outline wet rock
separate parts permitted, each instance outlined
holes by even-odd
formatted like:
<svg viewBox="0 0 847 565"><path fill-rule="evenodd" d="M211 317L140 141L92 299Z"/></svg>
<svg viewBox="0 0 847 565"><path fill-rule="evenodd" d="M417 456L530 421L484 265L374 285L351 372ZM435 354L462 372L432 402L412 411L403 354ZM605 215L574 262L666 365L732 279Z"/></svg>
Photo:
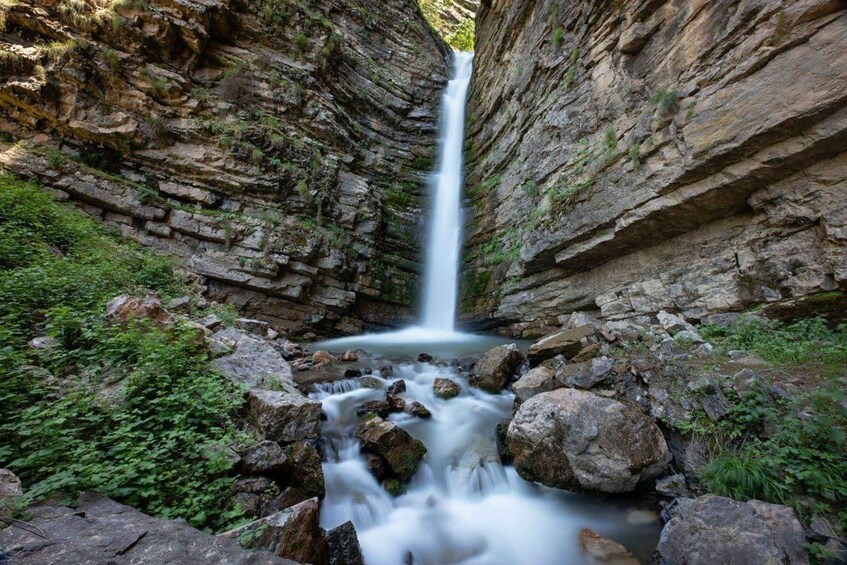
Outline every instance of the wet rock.
<svg viewBox="0 0 847 565"><path fill-rule="evenodd" d="M406 392L406 385L405 380L401 379L396 381L394 381L387 389L388 394L398 394Z"/></svg>
<svg viewBox="0 0 847 565"><path fill-rule="evenodd" d="M344 378L349 379L358 378L362 376L362 374L361 370L357 369L346 369L344 373Z"/></svg>
<svg viewBox="0 0 847 565"><path fill-rule="evenodd" d="M235 328L254 335L263 337L267 335L269 328L268 322L259 320L243 318L240 318L235 320L234 324Z"/></svg>
<svg viewBox="0 0 847 565"><path fill-rule="evenodd" d="M364 418L360 423L356 433L361 442L363 450L382 457L396 476L401 480L406 481L417 471L418 466L426 451L425 446L403 429L392 422L387 421L377 416L371 415Z"/></svg>
<svg viewBox="0 0 847 565"><path fill-rule="evenodd" d="M681 498L667 511L670 519L663 528L656 553L658 564L688 563L695 565L721 563L777 563L790 565L807 564L808 560L804 546L805 538L802 526L791 508L754 500L745 503L718 496L708 495L695 499Z"/></svg>
<svg viewBox="0 0 847 565"><path fill-rule="evenodd" d="M325 480L322 468L320 453L309 443L303 441L294 443L286 449L288 478L290 485L307 496L323 498L325 494Z"/></svg>
<svg viewBox="0 0 847 565"><path fill-rule="evenodd" d="M274 514L257 520L239 528L220 534L219 538L236 540L242 547L269 551L280 557L303 563L325 563L327 558L325 542L318 520L319 503L317 498L313 498Z"/></svg>
<svg viewBox="0 0 847 565"><path fill-rule="evenodd" d="M592 565L639 565L639 560L627 550L623 545L604 537L590 529L583 529L579 535L579 541L581 550L588 558Z"/></svg>
<svg viewBox="0 0 847 565"><path fill-rule="evenodd" d="M512 389L519 398L524 401L538 394L553 390L559 386L556 377L556 372L548 367L539 366L529 371L525 374L516 382L512 385Z"/></svg>
<svg viewBox="0 0 847 565"><path fill-rule="evenodd" d="M431 417L432 415L430 411L424 405L417 401L412 402L407 404L405 410L407 412L415 416L426 419Z"/></svg>
<svg viewBox="0 0 847 565"><path fill-rule="evenodd" d="M674 498L685 496L688 494L688 490L684 474L678 473L656 480L655 489L657 493L665 497Z"/></svg>
<svg viewBox="0 0 847 565"><path fill-rule="evenodd" d="M513 460L513 455L508 446L507 437L508 428L511 421L509 420L505 420L497 423L495 430L495 436L497 452L503 465L510 464Z"/></svg>
<svg viewBox="0 0 847 565"><path fill-rule="evenodd" d="M288 487L263 506L261 517L268 516L296 505L311 498L297 489L292 487Z"/></svg>
<svg viewBox="0 0 847 565"><path fill-rule="evenodd" d="M363 416L367 414L375 414L383 418L387 418L391 411L391 406L387 400L373 400L364 402L356 411L357 416Z"/></svg>
<svg viewBox="0 0 847 565"><path fill-rule="evenodd" d="M241 474L248 475L260 475L272 477L281 473L285 468L288 459L283 449L276 441L265 440L247 449L242 455L238 466L238 470Z"/></svg>
<svg viewBox="0 0 847 565"><path fill-rule="evenodd" d="M337 363L338 359L334 356L328 352L319 350L315 352L312 356L312 361L315 366L329 366Z"/></svg>
<svg viewBox="0 0 847 565"><path fill-rule="evenodd" d="M435 395L440 398L447 399L453 398L459 395L461 391L460 385L451 379L443 378L436 378L433 382L433 388Z"/></svg>
<svg viewBox="0 0 847 565"><path fill-rule="evenodd" d="M686 477L691 478L696 477L699 472L711 459L709 446L707 440L700 435L696 434L684 434L671 430L668 436L668 446L673 456L674 462L674 466L679 470L683 472Z"/></svg>
<svg viewBox="0 0 847 565"><path fill-rule="evenodd" d="M347 350L342 353L340 357L341 362L348 363L355 362L359 360L359 356L355 351L351 350Z"/></svg>
<svg viewBox="0 0 847 565"><path fill-rule="evenodd" d="M109 301L106 306L106 318L112 322L125 326L133 320L147 319L158 325L170 324L174 320L164 309L159 298L153 294L142 297L138 297L124 294L116 297Z"/></svg>
<svg viewBox="0 0 847 565"><path fill-rule="evenodd" d="M564 388L536 395L522 404L508 428L507 443L514 456L515 466L522 477L553 487L615 493L632 491L641 483L659 476L670 460L667 444L655 423L634 406L575 389Z"/></svg>
<svg viewBox="0 0 847 565"><path fill-rule="evenodd" d="M382 457L369 453L365 454L367 468L372 475L379 480L387 477L391 471L386 461Z"/></svg>
<svg viewBox="0 0 847 565"><path fill-rule="evenodd" d="M17 498L21 496L23 492L20 479L7 469L0 469L0 518L11 516Z"/></svg>
<svg viewBox="0 0 847 565"><path fill-rule="evenodd" d="M291 367L271 342L245 333L235 328L228 328L217 333L210 338L210 345L215 351L230 352L213 360L213 364L224 376L237 383L246 384L253 387L272 387L280 386L283 382L292 380L292 372Z"/></svg>
<svg viewBox="0 0 847 565"><path fill-rule="evenodd" d="M470 379L470 384L491 393L499 393L517 373L524 357L520 352L516 344L508 344L496 347L484 354L475 365L471 372Z"/></svg>
<svg viewBox="0 0 847 565"><path fill-rule="evenodd" d="M4 549L4 557L17 564L102 564L127 565L139 563L223 563L235 565L291 565L291 562L264 551L253 551L242 548L233 540L216 537L193 528L181 520L168 521L155 518L96 494L88 493L81 496L75 508L48 503L31 506L28 511L32 516L30 528L7 528L0 530L0 548Z"/></svg>
<svg viewBox="0 0 847 565"><path fill-rule="evenodd" d="M576 388L587 390L603 382L610 373L613 367L613 363L608 357L599 357L586 362L565 364L557 366L556 375L556 379L561 386Z"/></svg>
<svg viewBox="0 0 847 565"><path fill-rule="evenodd" d="M263 477L253 477L255 478L238 479L233 486L233 501L243 509L246 516L253 517L263 517L280 509L274 509L274 500L280 496L280 491L278 486L274 482L267 478Z"/></svg>
<svg viewBox="0 0 847 565"><path fill-rule="evenodd" d="M592 325L583 325L547 336L531 345L528 351L527 356L532 365L536 365L547 359L562 355L567 359L573 358L585 347L589 345L589 339L593 338L595 331Z"/></svg>
<svg viewBox="0 0 847 565"><path fill-rule="evenodd" d="M358 379L358 381L363 388L378 390L383 387L383 383L378 379L374 377L369 376L365 376Z"/></svg>
<svg viewBox="0 0 847 565"><path fill-rule="evenodd" d="M379 367L379 373L382 378L387 378L393 375L394 371L394 367L391 365L384 365Z"/></svg>
<svg viewBox="0 0 847 565"><path fill-rule="evenodd" d="M386 398L389 408L391 412L400 412L404 411L406 403L403 398L395 394L387 393Z"/></svg>
<svg viewBox="0 0 847 565"><path fill-rule="evenodd" d="M433 356L429 354L425 353L420 353L417 357L418 362L429 363L433 361Z"/></svg>
<svg viewBox="0 0 847 565"><path fill-rule="evenodd" d="M304 440L320 438L321 404L305 396L291 384L282 383L282 390L251 389L248 394L247 405L247 418L249 423L267 439L283 443L289 443Z"/></svg>
<svg viewBox="0 0 847 565"><path fill-rule="evenodd" d="M329 565L364 565L364 559L355 528L352 522L348 521L328 531L326 537L327 544Z"/></svg>

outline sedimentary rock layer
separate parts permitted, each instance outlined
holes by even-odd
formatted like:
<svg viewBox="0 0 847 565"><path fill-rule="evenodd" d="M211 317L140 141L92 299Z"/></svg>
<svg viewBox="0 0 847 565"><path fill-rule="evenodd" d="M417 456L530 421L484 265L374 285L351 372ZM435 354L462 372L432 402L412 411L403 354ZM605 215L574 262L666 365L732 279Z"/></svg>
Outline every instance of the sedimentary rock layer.
<svg viewBox="0 0 847 565"><path fill-rule="evenodd" d="M23 0L2 6L0 77L0 163L5 171L36 178L121 233L181 258L214 296L232 302L248 314L270 320L286 331L350 332L407 319L416 289L422 193L435 141L439 91L446 79L448 49L426 24L414 0L389 0L370 10L351 0L322 0L305 4L280 0L171 0L80 2L61 0Z"/></svg>
<svg viewBox="0 0 847 565"><path fill-rule="evenodd" d="M743 310L757 303L782 301L847 288L847 10L842 2L814 0L796 2L723 0L712 2L655 1L562 3L556 0L494 0L483 3L477 22L476 66L469 111L469 239L463 276L463 314L467 320L514 334L537 335L553 329L570 310L591 310L608 319L640 317L668 308L698 320L711 313Z"/></svg>

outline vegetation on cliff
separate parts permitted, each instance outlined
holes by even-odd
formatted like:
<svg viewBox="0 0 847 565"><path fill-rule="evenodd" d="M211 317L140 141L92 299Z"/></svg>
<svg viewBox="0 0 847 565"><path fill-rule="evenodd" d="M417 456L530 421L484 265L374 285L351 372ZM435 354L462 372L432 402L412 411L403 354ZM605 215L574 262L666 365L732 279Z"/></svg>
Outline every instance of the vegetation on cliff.
<svg viewBox="0 0 847 565"><path fill-rule="evenodd" d="M450 46L459 51L474 51L475 24L472 13L467 12L464 8L460 7L455 0L417 0L424 16L429 23L444 39Z"/></svg>
<svg viewBox="0 0 847 565"><path fill-rule="evenodd" d="M185 284L175 275L171 261L104 232L102 228L73 209L56 203L36 186L8 177L0 177L0 338L0 405L0 465L16 472L27 486L24 503L55 495L72 496L91 489L152 514L168 518L184 517L194 526L218 529L232 522L241 512L231 504L229 466L224 450L237 436L233 418L244 394L237 387L210 369L209 353L197 329L176 323L164 326L137 323L125 328L105 323L105 303L119 293L155 291L165 298L186 292ZM43 338L40 346L27 345L35 337Z"/></svg>

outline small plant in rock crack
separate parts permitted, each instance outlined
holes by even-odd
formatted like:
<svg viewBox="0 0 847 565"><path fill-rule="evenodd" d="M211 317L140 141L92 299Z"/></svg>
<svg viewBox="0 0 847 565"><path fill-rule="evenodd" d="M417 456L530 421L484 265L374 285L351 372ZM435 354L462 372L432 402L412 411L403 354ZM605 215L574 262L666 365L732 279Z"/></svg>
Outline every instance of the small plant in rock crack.
<svg viewBox="0 0 847 565"><path fill-rule="evenodd" d="M674 91L670 91L663 89L661 89L649 98L649 102L655 106L659 114L664 117L668 116L677 107L678 94Z"/></svg>

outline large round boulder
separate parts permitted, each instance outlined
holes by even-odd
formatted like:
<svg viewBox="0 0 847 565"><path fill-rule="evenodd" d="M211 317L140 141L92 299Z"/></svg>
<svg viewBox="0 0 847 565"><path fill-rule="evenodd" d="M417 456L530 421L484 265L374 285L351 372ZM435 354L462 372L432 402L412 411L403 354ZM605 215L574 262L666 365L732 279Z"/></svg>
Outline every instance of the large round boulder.
<svg viewBox="0 0 847 565"><path fill-rule="evenodd" d="M499 393L517 373L524 359L516 344L508 344L495 347L483 355L473 368L470 377L470 384L491 393Z"/></svg>
<svg viewBox="0 0 847 565"><path fill-rule="evenodd" d="M708 495L696 499L679 498L669 511L670 518L662 531L656 554L656 562L662 564L686 563L693 565L766 563L796 565L809 563L804 546L806 540L803 527L790 507L757 501L740 502L724 497Z"/></svg>
<svg viewBox="0 0 847 565"><path fill-rule="evenodd" d="M572 389L558 389L534 396L522 404L508 428L507 444L514 457L514 464L521 477L552 487L567 489L619 493L632 491L641 483L659 476L670 460L667 444L661 432L651 419L634 406L596 395L590 392Z"/></svg>

